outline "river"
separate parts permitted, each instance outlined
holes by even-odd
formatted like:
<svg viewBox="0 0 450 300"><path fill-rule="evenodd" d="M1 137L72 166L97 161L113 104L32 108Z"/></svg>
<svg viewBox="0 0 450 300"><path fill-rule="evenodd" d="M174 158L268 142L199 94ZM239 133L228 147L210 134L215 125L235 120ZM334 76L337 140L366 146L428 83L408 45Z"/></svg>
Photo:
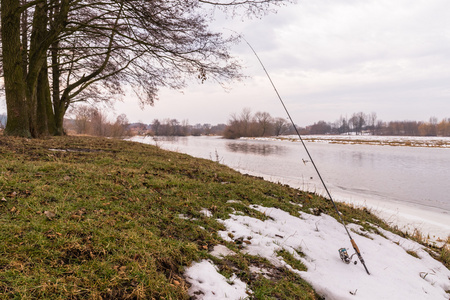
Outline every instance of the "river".
<svg viewBox="0 0 450 300"><path fill-rule="evenodd" d="M368 208L389 223L411 232L416 229L433 240L442 239L446 240L450 233L450 148L397 146L358 144L344 144L324 142L310 142L306 141L306 145L334 200ZM156 139L136 137L132 140L156 145L164 149L188 154L193 156L217 161L244 173L261 176L267 180L284 183L300 189L325 194L323 187L308 156L301 143L287 140L253 139L226 140L219 137L195 137L161 138Z"/></svg>

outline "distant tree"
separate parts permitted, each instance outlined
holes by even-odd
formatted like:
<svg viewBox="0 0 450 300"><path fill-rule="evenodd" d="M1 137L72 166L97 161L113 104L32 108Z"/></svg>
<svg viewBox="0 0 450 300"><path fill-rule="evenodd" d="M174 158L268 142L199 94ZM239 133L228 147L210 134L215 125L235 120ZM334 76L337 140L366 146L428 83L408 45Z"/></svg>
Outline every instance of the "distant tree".
<svg viewBox="0 0 450 300"><path fill-rule="evenodd" d="M201 126L201 130L202 134L206 135L210 135L212 131L213 126L211 124L207 123L208 124L204 124Z"/></svg>
<svg viewBox="0 0 450 300"><path fill-rule="evenodd" d="M83 105L81 105L76 107L72 110L72 114L76 115L75 116L75 128L77 133L80 134L84 134L88 133L90 129L89 128L93 111L93 108Z"/></svg>
<svg viewBox="0 0 450 300"><path fill-rule="evenodd" d="M350 129L347 118L341 115L338 121L337 122L337 130L339 134L347 133L351 130Z"/></svg>
<svg viewBox="0 0 450 300"><path fill-rule="evenodd" d="M256 130L255 135L258 136L271 136L273 133L273 119L268 112L256 112L254 116L255 126Z"/></svg>
<svg viewBox="0 0 450 300"><path fill-rule="evenodd" d="M403 135L410 136L415 136L419 135L419 123L415 121L406 121L402 122L402 127L403 125L402 132L399 134Z"/></svg>
<svg viewBox="0 0 450 300"><path fill-rule="evenodd" d="M240 114L239 119L240 129L242 134L242 136L252 136L251 129L252 113L250 108L244 108Z"/></svg>
<svg viewBox="0 0 450 300"><path fill-rule="evenodd" d="M236 115L237 114L232 114L228 122L227 126L223 132L223 134L224 138L231 139L236 139L246 135L244 133L244 129L243 131L242 125L239 119Z"/></svg>
<svg viewBox="0 0 450 300"><path fill-rule="evenodd" d="M155 136L159 136L160 134L161 123L160 122L158 119L155 119L151 125L151 129L153 133Z"/></svg>
<svg viewBox="0 0 450 300"><path fill-rule="evenodd" d="M130 133L128 129L129 123L127 116L124 114L120 114L116 119L115 123L109 125L109 136L117 138L125 137L130 135Z"/></svg>
<svg viewBox="0 0 450 300"><path fill-rule="evenodd" d="M187 119L184 120L183 119L180 125L180 129L178 135L182 136L186 136L190 135L190 127L189 123Z"/></svg>
<svg viewBox="0 0 450 300"><path fill-rule="evenodd" d="M223 135L223 133L226 128L226 124L216 124L218 125L211 126L211 127L208 134L215 135Z"/></svg>
<svg viewBox="0 0 450 300"><path fill-rule="evenodd" d="M176 119L167 118L161 121L157 119L153 120L153 122L150 127L152 134L156 136L183 136L190 135L192 126L190 126L188 120L183 120L181 123ZM199 135L202 133L198 133Z"/></svg>
<svg viewBox="0 0 450 300"><path fill-rule="evenodd" d="M367 116L367 122L368 128L372 134L375 134L376 125L377 121L377 115L374 111Z"/></svg>
<svg viewBox="0 0 450 300"><path fill-rule="evenodd" d="M435 116L431 117L430 117L429 121L430 127L430 135L435 136L437 135L437 129L438 121L437 117L433 117Z"/></svg>
<svg viewBox="0 0 450 300"><path fill-rule="evenodd" d="M377 134L381 135L385 134L384 132L384 128L386 128L386 126L385 122L384 122L380 120L378 120L376 125L375 134Z"/></svg>
<svg viewBox="0 0 450 300"><path fill-rule="evenodd" d="M439 136L450 136L450 118L446 118L448 119L443 119L437 126L437 132Z"/></svg>
<svg viewBox="0 0 450 300"><path fill-rule="evenodd" d="M93 107L90 121L91 123L91 134L97 136L107 136L109 135L107 123L107 115L98 109L94 108Z"/></svg>
<svg viewBox="0 0 450 300"><path fill-rule="evenodd" d="M350 121L352 125L352 127L356 134L362 134L362 132L363 128L366 123L366 115L362 112L358 112L360 113L354 113L351 118Z"/></svg>
<svg viewBox="0 0 450 300"><path fill-rule="evenodd" d="M437 118L435 117L431 117L428 123L421 123L419 126L419 134L422 136L437 136L438 129Z"/></svg>
<svg viewBox="0 0 450 300"><path fill-rule="evenodd" d="M327 134L331 132L331 125L327 123L324 121L320 121L316 123L315 123L307 128L308 129L310 134Z"/></svg>
<svg viewBox="0 0 450 300"><path fill-rule="evenodd" d="M277 136L287 134L289 129L289 123L285 118L281 118L279 117L274 120L273 129L274 127L274 135Z"/></svg>

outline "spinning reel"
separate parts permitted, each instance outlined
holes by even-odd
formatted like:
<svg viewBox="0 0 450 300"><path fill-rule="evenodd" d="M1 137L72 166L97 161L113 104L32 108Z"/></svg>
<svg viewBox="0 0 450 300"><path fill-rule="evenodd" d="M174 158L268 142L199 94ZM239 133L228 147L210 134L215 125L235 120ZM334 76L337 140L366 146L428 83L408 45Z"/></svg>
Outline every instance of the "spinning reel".
<svg viewBox="0 0 450 300"><path fill-rule="evenodd" d="M350 256L348 254L346 248L341 248L337 251L339 251L339 253L341 260L347 264L350 264L351 260L352 262L352 257L356 254L357 254L356 252ZM354 262L355 266L357 263L356 259Z"/></svg>

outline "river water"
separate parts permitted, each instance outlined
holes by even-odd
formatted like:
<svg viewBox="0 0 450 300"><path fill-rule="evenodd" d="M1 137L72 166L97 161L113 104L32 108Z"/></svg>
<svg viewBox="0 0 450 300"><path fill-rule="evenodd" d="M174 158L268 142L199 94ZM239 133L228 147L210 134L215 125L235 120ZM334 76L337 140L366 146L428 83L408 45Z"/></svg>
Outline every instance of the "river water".
<svg viewBox="0 0 450 300"><path fill-rule="evenodd" d="M383 146L359 144L337 144L306 141L306 145L334 200L346 202L358 206L363 206L370 209L388 222L410 232L416 229L431 237L445 239L450 235L450 148L413 147L401 146ZM168 150L184 153L197 157L214 160L245 173L264 177L267 180L288 184L294 187L324 195L324 189L306 152L300 142L276 140L254 140L250 139L226 140L219 137L196 137L160 138L156 141L151 138L136 137L132 140L157 145Z"/></svg>

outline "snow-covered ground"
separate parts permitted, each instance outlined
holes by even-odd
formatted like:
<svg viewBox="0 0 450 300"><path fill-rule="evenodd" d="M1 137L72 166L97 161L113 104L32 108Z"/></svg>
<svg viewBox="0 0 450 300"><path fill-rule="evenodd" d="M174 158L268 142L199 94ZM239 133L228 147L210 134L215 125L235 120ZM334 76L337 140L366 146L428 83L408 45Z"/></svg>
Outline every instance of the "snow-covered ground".
<svg viewBox="0 0 450 300"><path fill-rule="evenodd" d="M258 255L267 259L276 266L287 266L311 284L318 293L326 299L442 299L448 300L450 296L446 291L450 291L450 271L441 263L433 259L420 244L403 238L390 232L378 229L384 236L362 231L359 225L348 224L348 228L360 250L371 275L367 274L360 262L347 264L340 260L338 249L345 247L350 255L354 252L343 225L330 216L323 214L319 216L303 213L299 218L279 209L262 207L254 205L250 207L261 212L270 218L264 221L236 213L223 222L227 229L219 234L226 241L233 241L229 236L251 238L251 242L242 250L252 255ZM191 285L189 293L197 299L244 299L252 294L244 282L235 276L228 279L221 275L211 261L204 260L193 264L185 272L186 279ZM277 255L275 251L285 249L307 266L308 271L298 271L292 268ZM234 254L223 245L218 245L212 254L218 257ZM304 253L301 258L298 252ZM353 261L357 260L355 255Z"/></svg>

